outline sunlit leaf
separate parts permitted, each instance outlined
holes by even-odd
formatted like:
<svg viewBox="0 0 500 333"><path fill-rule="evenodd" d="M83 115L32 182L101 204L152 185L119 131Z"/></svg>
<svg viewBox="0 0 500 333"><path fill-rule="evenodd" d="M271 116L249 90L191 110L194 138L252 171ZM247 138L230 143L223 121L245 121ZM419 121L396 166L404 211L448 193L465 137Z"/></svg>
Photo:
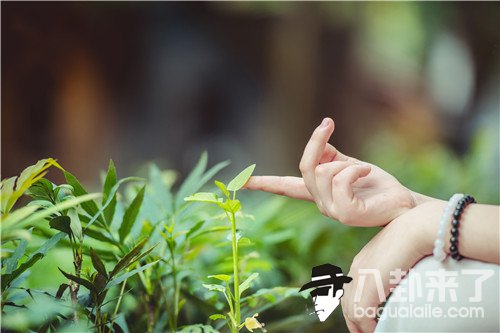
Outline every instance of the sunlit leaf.
<svg viewBox="0 0 500 333"><path fill-rule="evenodd" d="M259 275L259 273L252 273L247 279L240 284L239 289L240 296L241 296L243 292L247 290L251 285L252 281L256 279Z"/></svg>
<svg viewBox="0 0 500 333"><path fill-rule="evenodd" d="M214 320L222 319L226 319L226 316L222 314L212 314L214 315L210 315L209 318L209 319Z"/></svg>
<svg viewBox="0 0 500 333"><path fill-rule="evenodd" d="M222 199L218 198L216 194L208 192L198 192L184 199L185 201L194 202L198 202L215 203L215 204L219 203L223 200Z"/></svg>
<svg viewBox="0 0 500 333"><path fill-rule="evenodd" d="M227 282L228 281L231 279L231 276L224 274L219 274L215 275L209 275L208 278L213 278L223 281Z"/></svg>
<svg viewBox="0 0 500 333"><path fill-rule="evenodd" d="M225 293L226 289L225 287L221 285L211 284L202 284L204 288L205 288L211 291L218 291L224 293Z"/></svg>
<svg viewBox="0 0 500 333"><path fill-rule="evenodd" d="M232 191L236 191L240 189L245 185L252 174L254 170L256 165L254 164L246 168L241 172L232 180L228 183L227 190Z"/></svg>
<svg viewBox="0 0 500 333"><path fill-rule="evenodd" d="M215 185L221 190L224 195L228 198L230 197L230 194L225 184L219 181L215 180Z"/></svg>

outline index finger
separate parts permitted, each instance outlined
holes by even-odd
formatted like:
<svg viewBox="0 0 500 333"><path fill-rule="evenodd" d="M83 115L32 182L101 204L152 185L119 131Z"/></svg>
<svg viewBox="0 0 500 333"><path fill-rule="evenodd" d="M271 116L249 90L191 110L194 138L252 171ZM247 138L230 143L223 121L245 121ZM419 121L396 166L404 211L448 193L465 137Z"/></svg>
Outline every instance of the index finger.
<svg viewBox="0 0 500 333"><path fill-rule="evenodd" d="M245 185L244 188L252 190L257 190L285 196L292 198L309 201L315 201L308 190L302 178L298 177L284 176L286 177L274 176L252 176Z"/></svg>

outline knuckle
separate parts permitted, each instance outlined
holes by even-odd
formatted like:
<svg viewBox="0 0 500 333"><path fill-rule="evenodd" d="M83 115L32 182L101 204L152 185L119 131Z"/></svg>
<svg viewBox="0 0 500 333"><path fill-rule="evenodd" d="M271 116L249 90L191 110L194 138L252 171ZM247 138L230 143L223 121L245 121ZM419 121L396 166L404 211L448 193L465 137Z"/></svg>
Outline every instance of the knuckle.
<svg viewBox="0 0 500 333"><path fill-rule="evenodd" d="M299 171L300 169L301 173L305 173L308 172L311 167L312 166L308 163L304 161L301 161L299 164Z"/></svg>
<svg viewBox="0 0 500 333"><path fill-rule="evenodd" d="M338 175L336 176L332 179L332 185L333 187L337 187L341 186L343 182L342 183L342 178Z"/></svg>
<svg viewBox="0 0 500 333"><path fill-rule="evenodd" d="M320 164L315 167L315 174L318 175L327 175L328 173L328 167L324 164Z"/></svg>

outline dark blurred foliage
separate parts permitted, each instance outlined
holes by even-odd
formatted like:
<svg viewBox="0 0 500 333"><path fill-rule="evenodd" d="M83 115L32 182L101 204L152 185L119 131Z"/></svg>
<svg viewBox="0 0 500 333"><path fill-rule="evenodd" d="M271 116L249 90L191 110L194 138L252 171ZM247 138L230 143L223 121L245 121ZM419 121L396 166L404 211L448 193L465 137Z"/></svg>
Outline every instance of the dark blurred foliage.
<svg viewBox="0 0 500 333"><path fill-rule="evenodd" d="M257 173L293 174L308 136L324 115L334 117L337 130L332 141L347 154L359 156L378 133L392 133L397 141L407 142L407 153L414 155L429 144L442 144L459 157L468 153L473 136L486 123L493 124L498 142L499 3L461 2L382 3L342 2L223 2L2 2L2 177L15 174L26 165L46 156L53 156L84 180L92 180L110 157L131 174L142 161L153 160L184 173L192 167L201 150L208 150L214 160L232 159L234 171L251 162L258 165Z"/></svg>

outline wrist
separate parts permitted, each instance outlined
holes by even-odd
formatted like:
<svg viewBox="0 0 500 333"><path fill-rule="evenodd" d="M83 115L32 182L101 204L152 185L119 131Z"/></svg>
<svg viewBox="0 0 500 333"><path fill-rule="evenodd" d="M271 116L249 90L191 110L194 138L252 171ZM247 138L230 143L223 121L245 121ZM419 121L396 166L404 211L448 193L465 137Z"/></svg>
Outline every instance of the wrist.
<svg viewBox="0 0 500 333"><path fill-rule="evenodd" d="M431 255L433 251L435 241L438 230L440 218L443 210L448 202L436 199L426 200L396 219L402 219L406 223L411 230L410 231L414 238L415 249L423 256Z"/></svg>
<svg viewBox="0 0 500 333"><path fill-rule="evenodd" d="M413 200L414 206L415 207L428 202L437 201L441 201L441 200L428 196L424 195L420 193L409 190Z"/></svg>

